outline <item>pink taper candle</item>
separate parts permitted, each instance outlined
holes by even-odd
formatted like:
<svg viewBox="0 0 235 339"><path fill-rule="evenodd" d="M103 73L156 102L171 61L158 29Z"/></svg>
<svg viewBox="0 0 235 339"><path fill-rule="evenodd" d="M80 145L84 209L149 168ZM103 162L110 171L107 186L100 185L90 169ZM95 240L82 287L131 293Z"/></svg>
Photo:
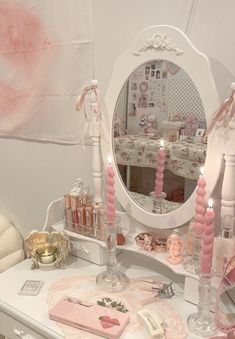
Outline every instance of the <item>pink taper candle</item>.
<svg viewBox="0 0 235 339"><path fill-rule="evenodd" d="M201 255L200 272L203 273L209 273L211 272L212 262L213 251L214 235L214 222L215 214L212 207L213 202L212 199L209 199L208 206L209 206L206 211L205 220L204 230L202 239L201 248Z"/></svg>
<svg viewBox="0 0 235 339"><path fill-rule="evenodd" d="M115 178L114 180L115 175L113 167L111 163L111 161L109 158L109 164L107 165L106 172L106 197L107 213L107 217L108 221L113 222L115 218L116 213L115 206Z"/></svg>
<svg viewBox="0 0 235 339"><path fill-rule="evenodd" d="M196 212L194 220L194 233L196 237L202 237L204 226L205 219L206 203L205 199L206 191L205 189L206 185L206 181L204 175L204 169L202 166L200 170L201 174L197 182L197 186L196 193L197 194L196 199L196 205L195 212Z"/></svg>
<svg viewBox="0 0 235 339"><path fill-rule="evenodd" d="M155 180L155 196L157 197L161 197L161 196L163 189L164 169L165 163L165 153L164 146L164 142L161 138L160 145L160 147L158 152L157 163L156 173Z"/></svg>

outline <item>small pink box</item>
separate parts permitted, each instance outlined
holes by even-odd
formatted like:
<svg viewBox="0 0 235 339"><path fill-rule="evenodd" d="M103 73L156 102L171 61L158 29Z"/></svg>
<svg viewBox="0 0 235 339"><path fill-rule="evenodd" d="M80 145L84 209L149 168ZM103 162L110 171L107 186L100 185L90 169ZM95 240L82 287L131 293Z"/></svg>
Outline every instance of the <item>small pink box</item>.
<svg viewBox="0 0 235 339"><path fill-rule="evenodd" d="M129 321L129 315L125 313L120 312L114 309L105 307L92 303L80 300L80 299L69 297L65 297L60 301L51 309L49 311L49 315L50 319L58 321L70 326L76 327L80 329L100 335L106 338L116 339L119 338L126 327Z"/></svg>

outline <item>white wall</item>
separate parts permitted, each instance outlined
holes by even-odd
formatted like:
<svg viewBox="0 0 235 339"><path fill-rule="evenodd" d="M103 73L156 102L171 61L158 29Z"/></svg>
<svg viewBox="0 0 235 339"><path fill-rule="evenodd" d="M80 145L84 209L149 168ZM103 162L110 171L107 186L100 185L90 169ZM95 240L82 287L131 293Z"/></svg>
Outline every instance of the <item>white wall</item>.
<svg viewBox="0 0 235 339"><path fill-rule="evenodd" d="M69 190L72 182L78 177L82 177L88 183L92 184L91 165L91 150L88 146L85 152L81 146L67 146L43 143L28 142L16 140L0 139L0 152L1 156L0 175L0 211L9 214L25 236L30 229L39 228L43 225L47 206L50 201L61 196ZM115 60L129 44L137 33L149 25L168 24L173 25L185 31L189 21L192 1L186 0L93 0L93 27L94 49L94 62L95 78L98 78L103 95L107 86ZM193 19L190 26L189 37L198 49L208 55L213 60L213 69L220 94L224 99L230 92L229 87L235 73L234 51L235 41L234 0L227 0L223 2L219 0L194 0Z"/></svg>
<svg viewBox="0 0 235 339"><path fill-rule="evenodd" d="M62 196L66 193L70 191L72 184L77 177L82 177L86 183L92 184L91 165L91 147L87 146L85 150L80 146L70 146L14 140L0 139L0 155L1 153L0 178L1 195L0 202L0 211L10 217L24 236L32 229L41 229L44 223L47 207L50 202Z"/></svg>
<svg viewBox="0 0 235 339"><path fill-rule="evenodd" d="M107 87L115 59L119 56L138 33L145 28L152 25L167 24L175 26L179 28L186 33L197 48L211 59L213 71L221 97L227 97L230 93L230 83L234 80L235 68L234 56L235 34L235 28L234 13L235 7L234 0L227 0L224 3L220 0L140 0L136 1L132 0L121 0L117 1L113 0L93 0L93 24L94 46L94 55L95 77L99 79L103 92Z"/></svg>
<svg viewBox="0 0 235 339"><path fill-rule="evenodd" d="M188 16L190 12L191 1L187 0L127 0L121 0L117 1L113 0L93 0L93 25L94 47L94 62L95 76L99 81L104 94L108 84L115 60L125 49L138 33L146 27L158 24L167 24L172 25L184 30L187 25Z"/></svg>

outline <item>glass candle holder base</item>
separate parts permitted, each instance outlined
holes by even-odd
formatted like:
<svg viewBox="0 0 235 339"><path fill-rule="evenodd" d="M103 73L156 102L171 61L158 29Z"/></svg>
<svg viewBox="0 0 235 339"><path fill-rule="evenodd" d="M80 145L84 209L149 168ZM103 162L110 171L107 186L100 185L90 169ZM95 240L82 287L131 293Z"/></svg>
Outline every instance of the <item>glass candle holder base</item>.
<svg viewBox="0 0 235 339"><path fill-rule="evenodd" d="M162 192L161 195L157 196L156 197L155 192L151 192L150 194L151 198L152 196L153 202L152 212L156 214L163 214L164 212L163 206L163 202L167 195L165 192Z"/></svg>
<svg viewBox="0 0 235 339"><path fill-rule="evenodd" d="M184 269L188 272L190 273L197 274L199 273L200 265L200 263L198 259L196 258L191 258L187 260L183 263L183 265Z"/></svg>
<svg viewBox="0 0 235 339"><path fill-rule="evenodd" d="M123 272L117 271L116 272L111 274L106 270L106 271L100 273L96 278L96 283L99 288L104 291L109 292L119 292L123 290L128 286L129 280L127 276Z"/></svg>
<svg viewBox="0 0 235 339"><path fill-rule="evenodd" d="M197 312L194 313L188 316L187 320L187 324L190 331L195 334L201 337L206 337L208 338L214 335L217 331L215 320L215 314L210 311L212 306L211 283L211 279L213 275L211 272L207 273L199 272L199 287L198 285L199 298Z"/></svg>
<svg viewBox="0 0 235 339"><path fill-rule="evenodd" d="M188 327L191 332L201 337L206 337L208 338L214 335L218 331L215 325L215 322L213 318L215 316L210 316L209 314L207 319L204 319L202 321L198 313L193 313L195 314L192 314L188 317L187 322Z"/></svg>
<svg viewBox="0 0 235 339"><path fill-rule="evenodd" d="M120 271L119 271L117 263L116 253L117 241L117 230L120 229L120 217L116 216L113 220L105 219L106 231L106 243L107 255L106 270L103 272L97 275L96 279L96 283L98 287L104 291L109 292L118 292L124 290L127 286L129 281L126 275Z"/></svg>

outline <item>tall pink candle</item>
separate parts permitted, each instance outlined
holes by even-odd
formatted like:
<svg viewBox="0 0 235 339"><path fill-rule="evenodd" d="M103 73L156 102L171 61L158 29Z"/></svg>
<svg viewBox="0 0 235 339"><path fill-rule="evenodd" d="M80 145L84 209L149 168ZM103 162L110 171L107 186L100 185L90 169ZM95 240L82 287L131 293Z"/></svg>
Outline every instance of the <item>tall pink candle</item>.
<svg viewBox="0 0 235 339"><path fill-rule="evenodd" d="M201 246L201 256L200 269L201 273L209 273L211 272L212 262L213 251L214 235L214 222L215 214L211 204L213 204L212 199L209 199L208 206L209 206L206 211L205 220L205 224L204 229Z"/></svg>
<svg viewBox="0 0 235 339"><path fill-rule="evenodd" d="M108 221L113 222L115 218L116 213L115 204L115 178L114 180L115 175L113 167L110 160L109 159L109 163L106 168L106 199L107 213L107 217Z"/></svg>
<svg viewBox="0 0 235 339"><path fill-rule="evenodd" d="M195 212L196 212L194 220L194 233L196 237L202 237L203 233L205 219L206 203L205 199L206 191L205 186L206 188L206 181L204 175L204 169L202 166L201 170L201 174L197 182L196 197L196 205Z"/></svg>
<svg viewBox="0 0 235 339"><path fill-rule="evenodd" d="M163 189L164 170L165 164L165 153L164 146L164 142L161 138L160 145L160 147L158 152L157 163L156 173L155 180L155 195L156 197L160 197L162 193Z"/></svg>

